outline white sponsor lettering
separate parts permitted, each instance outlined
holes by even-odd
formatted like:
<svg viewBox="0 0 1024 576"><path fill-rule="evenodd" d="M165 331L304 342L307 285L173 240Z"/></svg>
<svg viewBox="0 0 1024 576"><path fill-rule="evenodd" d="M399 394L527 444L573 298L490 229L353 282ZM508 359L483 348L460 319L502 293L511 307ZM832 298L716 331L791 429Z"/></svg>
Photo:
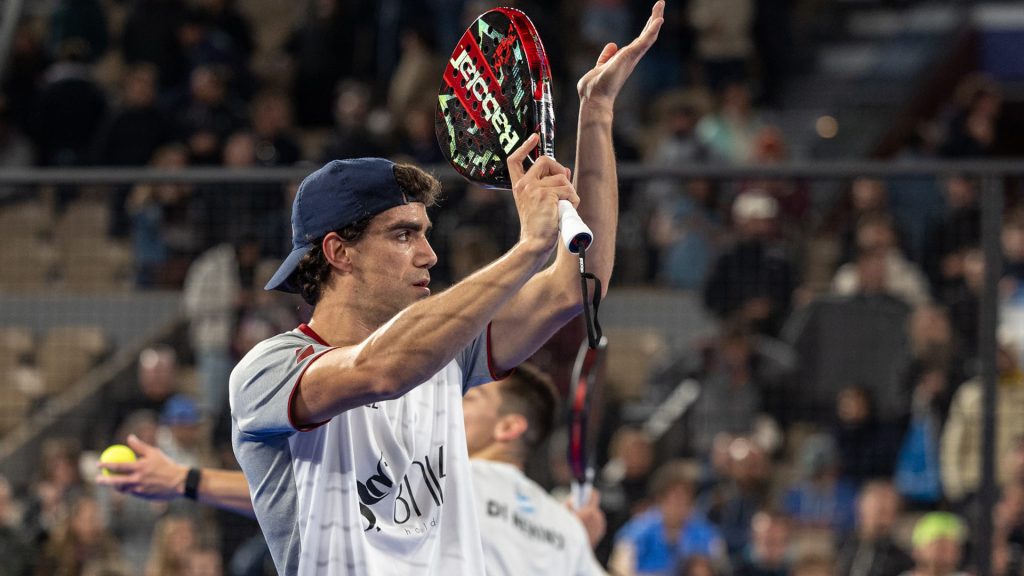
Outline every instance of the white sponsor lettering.
<svg viewBox="0 0 1024 576"><path fill-rule="evenodd" d="M470 57L468 51L463 49L457 58L450 59L451 66L459 71L466 84L466 88L480 104L485 119L490 122L498 135L499 142L507 155L519 142L519 135L513 131L511 123L494 96L488 89L488 83Z"/></svg>

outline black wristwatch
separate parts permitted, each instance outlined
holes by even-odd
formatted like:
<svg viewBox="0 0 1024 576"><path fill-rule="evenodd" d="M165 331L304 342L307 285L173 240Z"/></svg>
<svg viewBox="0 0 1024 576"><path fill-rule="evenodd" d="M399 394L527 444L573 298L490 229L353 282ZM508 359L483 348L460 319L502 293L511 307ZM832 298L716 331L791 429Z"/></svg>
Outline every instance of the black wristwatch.
<svg viewBox="0 0 1024 576"><path fill-rule="evenodd" d="M201 477L201 470L198 468L190 468L187 473L184 488L184 497L192 500L196 500L198 495L198 489Z"/></svg>

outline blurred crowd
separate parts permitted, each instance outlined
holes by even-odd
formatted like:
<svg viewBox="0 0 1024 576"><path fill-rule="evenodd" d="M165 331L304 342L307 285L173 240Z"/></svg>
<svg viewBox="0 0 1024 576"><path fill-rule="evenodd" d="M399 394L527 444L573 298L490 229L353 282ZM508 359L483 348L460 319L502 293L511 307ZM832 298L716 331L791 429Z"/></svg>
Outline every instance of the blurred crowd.
<svg viewBox="0 0 1024 576"><path fill-rule="evenodd" d="M986 265L980 246L979 182L963 175L822 183L760 179L727 182L654 180L623 186L616 284L660 287L695 294L716 326L717 336L698 342L666 342L636 391L610 385L599 484L609 528L598 557L619 574L893 576L911 571L936 576L974 570L981 554L989 555L997 574L1020 574L1024 559L1024 205L1010 189L1002 229L997 440L999 503L994 511L979 508L983 400L979 375L979 309ZM0 166L152 166L173 171L192 166L284 166L375 154L427 165L443 163L432 129L437 85L447 52L468 20L490 4L455 0L421 2L316 0L299 3L281 20L270 2L219 0L49 0L37 3L18 28L0 93ZM292 185L141 185L105 190L111 237L132 244L135 289L182 289L189 330L180 340L142 352L131 384L113 388L90 439L55 438L44 445L35 479L21 492L0 481L0 574L258 575L271 570L256 523L183 503L151 503L91 487L89 451L134 434L185 464L233 468L225 382L234 362L258 341L295 326L307 312L292 299L260 289L288 247ZM792 159L785 133L770 120L782 101L789 60L789 1L692 0L670 3L662 37L644 62L617 117L618 159L660 168L711 162L770 166ZM646 2L585 0L554 9L540 3L513 2L536 20L555 69L560 145L571 146L575 80L604 42L632 38L649 8ZM455 282L510 247L517 238L515 208L501 191L454 185L435 219L436 284ZM1000 130L1001 89L988 79L966 77L948 109L911 137L899 159L988 157L994 152ZM695 384L699 391L662 429L649 426L657 408ZM548 485L565 486L562 445L553 441ZM62 187L53 191L56 210L73 210L81 191ZM993 523L994 549L976 550L974 536L982 522ZM31 200L36 191L2 188L0 206Z"/></svg>

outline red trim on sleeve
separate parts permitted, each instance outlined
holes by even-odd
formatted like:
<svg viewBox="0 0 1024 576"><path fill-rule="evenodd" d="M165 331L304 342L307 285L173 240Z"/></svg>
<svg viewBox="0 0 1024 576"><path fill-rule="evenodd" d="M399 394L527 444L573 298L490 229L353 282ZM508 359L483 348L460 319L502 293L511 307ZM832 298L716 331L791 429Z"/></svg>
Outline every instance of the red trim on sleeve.
<svg viewBox="0 0 1024 576"><path fill-rule="evenodd" d="M296 430L300 432L304 432L311 431L327 423L330 419L314 424L303 426L297 425L294 419L293 410L296 393L303 377L305 373L313 363L327 353L337 348L329 348L314 356L303 369L296 381L289 395L287 407L287 414L289 425ZM320 342L322 342L314 332L303 324L298 328ZM302 328L309 329L308 333Z"/></svg>
<svg viewBox="0 0 1024 576"><path fill-rule="evenodd" d="M490 376L493 381L499 381L504 379L511 375L514 369L507 370L505 373L500 376L496 374L492 352L491 323L488 323L486 331L486 347L488 371Z"/></svg>
<svg viewBox="0 0 1024 576"><path fill-rule="evenodd" d="M297 329L307 336L311 338L320 344L326 346L330 345L320 337L311 327L304 323L299 325Z"/></svg>

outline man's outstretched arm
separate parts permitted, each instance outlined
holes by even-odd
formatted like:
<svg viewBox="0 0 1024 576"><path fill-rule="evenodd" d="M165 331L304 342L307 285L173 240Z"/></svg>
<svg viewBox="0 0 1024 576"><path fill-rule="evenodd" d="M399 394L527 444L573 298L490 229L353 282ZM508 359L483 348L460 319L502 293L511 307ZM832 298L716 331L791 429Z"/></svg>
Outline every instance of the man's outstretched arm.
<svg viewBox="0 0 1024 576"><path fill-rule="evenodd" d="M100 467L110 471L111 475L96 475L96 484L109 486L120 492L148 500L167 501L184 497L186 479L189 469L168 457L162 450L130 435L127 440L129 446L137 455L138 461L125 463L101 463ZM196 497L198 502L250 517L254 516L249 487L243 473L239 471L204 468L200 470L200 477Z"/></svg>
<svg viewBox="0 0 1024 576"><path fill-rule="evenodd" d="M659 0L653 7L645 28L635 40L621 49L611 42L604 47L595 66L580 79L577 86L580 99L580 114L578 124L576 166L573 183L580 196L578 212L594 233L594 242L587 251L587 268L601 280L602 288L606 292L610 280L614 261L618 210L618 193L616 163L612 140L613 108L621 88L639 61L656 40L663 22L664 0ZM559 245L554 264L533 277L501 311L492 323L493 341L493 359L498 369L506 370L523 362L567 322L582 310L578 257ZM510 161L510 175L517 170Z"/></svg>

